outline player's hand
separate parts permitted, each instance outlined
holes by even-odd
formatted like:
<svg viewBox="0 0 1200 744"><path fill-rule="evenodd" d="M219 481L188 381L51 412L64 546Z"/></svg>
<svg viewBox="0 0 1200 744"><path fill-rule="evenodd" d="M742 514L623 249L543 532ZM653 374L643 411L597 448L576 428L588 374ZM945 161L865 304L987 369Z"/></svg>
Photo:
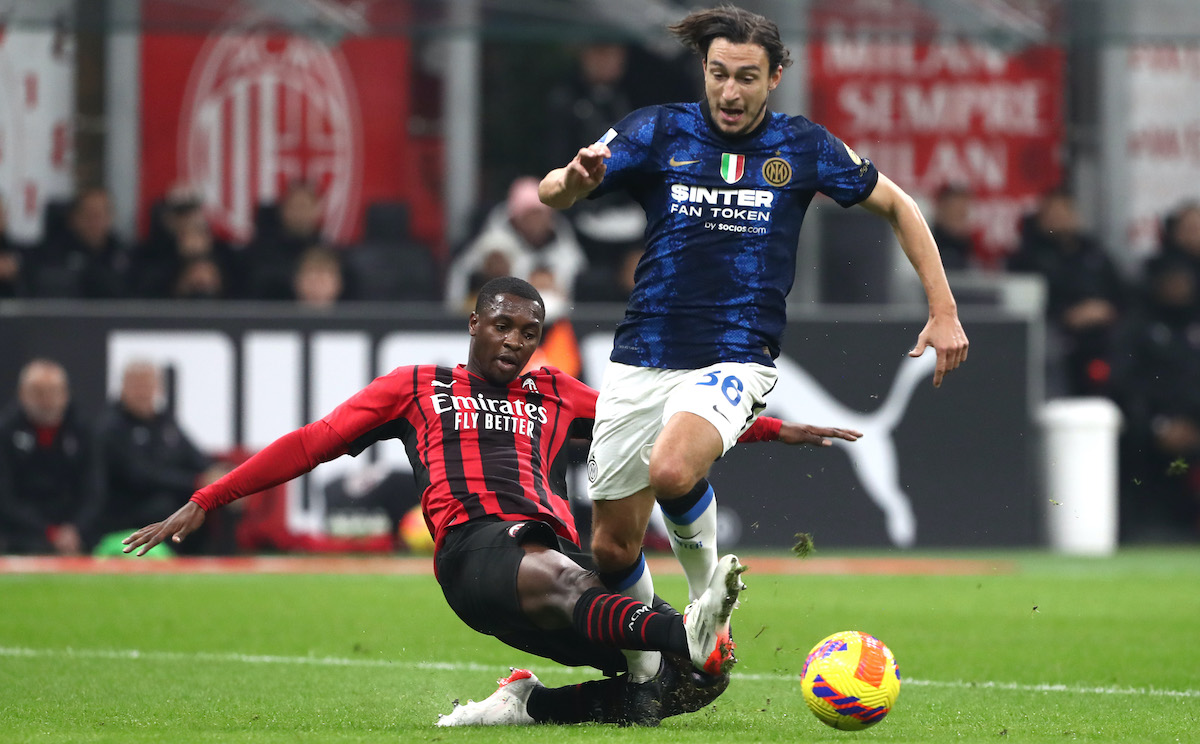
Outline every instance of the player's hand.
<svg viewBox="0 0 1200 744"><path fill-rule="evenodd" d="M122 541L125 546L123 553L129 553L140 548L135 555L140 556L169 537L173 543L179 543L203 524L206 514L200 506L190 501L165 520L144 527L136 531Z"/></svg>
<svg viewBox="0 0 1200 744"><path fill-rule="evenodd" d="M607 145L600 143L596 143L580 149L576 155L566 167L564 177L565 184L568 190L578 197L595 189L602 181L606 172L605 159L611 157L611 152Z"/></svg>
<svg viewBox="0 0 1200 744"><path fill-rule="evenodd" d="M915 347L909 353L909 357L920 357L927 347L933 347L938 358L933 380L934 387L940 387L943 378L946 373L955 369L967 359L969 342L956 314L931 317L918 337Z"/></svg>
<svg viewBox="0 0 1200 744"><path fill-rule="evenodd" d="M792 445L810 445L824 447L832 446L832 438L853 442L862 436L860 432L847 429L814 426L787 421L783 421L779 432L778 441Z"/></svg>

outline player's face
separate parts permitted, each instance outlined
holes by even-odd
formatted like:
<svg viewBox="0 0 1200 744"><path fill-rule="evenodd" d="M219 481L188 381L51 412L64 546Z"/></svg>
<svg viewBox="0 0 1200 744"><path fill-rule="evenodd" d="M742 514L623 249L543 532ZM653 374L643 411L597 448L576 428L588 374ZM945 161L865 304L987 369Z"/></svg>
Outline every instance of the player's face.
<svg viewBox="0 0 1200 744"><path fill-rule="evenodd" d="M768 95L779 83L782 73L782 66L771 71L767 54L763 47L752 43L733 43L724 38L717 38L711 42L704 64L706 97L714 124L724 134L734 136L744 134L755 128L764 119Z"/></svg>
<svg viewBox="0 0 1200 744"><path fill-rule="evenodd" d="M472 313L469 323L469 331L472 338L467 369L498 385L508 385L520 374L535 351L542 335L544 311L539 302L507 294L498 295L478 313Z"/></svg>

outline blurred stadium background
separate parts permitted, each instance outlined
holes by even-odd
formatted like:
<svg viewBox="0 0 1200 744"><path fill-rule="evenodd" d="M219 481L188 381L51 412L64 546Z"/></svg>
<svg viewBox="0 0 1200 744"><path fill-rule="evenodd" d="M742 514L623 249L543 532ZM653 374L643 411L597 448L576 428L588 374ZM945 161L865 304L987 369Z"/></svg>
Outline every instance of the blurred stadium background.
<svg viewBox="0 0 1200 744"><path fill-rule="evenodd" d="M662 29L696 4L668 0L0 0L0 187L10 237L28 259L63 229L72 198L91 187L107 191L115 236L128 247L151 241L163 208L181 188L200 201L212 235L244 254L271 222L290 182L307 181L320 193L321 238L343 256L351 291L331 308L235 295L219 303L129 294L98 300L27 290L0 301L0 391L15 391L20 368L31 357L50 356L68 369L77 406L92 415L117 393L125 363L147 358L167 370L164 404L203 451L237 457L322 414L377 375L399 364L462 361L466 350L461 307L445 299L450 268L519 176L538 176L605 131L604 111L699 96L699 67ZM1172 453L1170 478L1116 467L1158 468L1142 451L1157 419L1138 408L1121 429L1101 421L1054 450L1043 407L1051 399L1126 401L1107 381L1121 347L1087 358L1082 386L1070 378L1070 339L1057 327L1046 277L1005 268L1022 240L1022 223L1054 188L1068 189L1087 233L1100 243L1133 298L1141 297L1147 263L1161 254L1172 214L1200 196L1200 13L1194 0L747 0L739 4L776 19L795 59L771 105L823 123L934 211L938 192L955 185L972 193L968 250L950 273L972 345L970 362L934 392L925 362L901 361L925 318L920 292L884 225L824 200L815 204L803 234L780 383L768 413L869 432L861 443L822 453L743 447L719 464L726 546L787 549L801 531L828 547L1065 547L1106 554L1121 540L1195 542L1199 534L1195 463L1200 438ZM333 463L246 510L219 549L226 552L396 550L396 526L414 502L402 448L397 444ZM572 320L582 378L595 386L621 304L576 282ZM611 278L601 250L631 219L621 205L569 216L596 269L587 281ZM604 85L573 89L588 58L612 78Z"/></svg>

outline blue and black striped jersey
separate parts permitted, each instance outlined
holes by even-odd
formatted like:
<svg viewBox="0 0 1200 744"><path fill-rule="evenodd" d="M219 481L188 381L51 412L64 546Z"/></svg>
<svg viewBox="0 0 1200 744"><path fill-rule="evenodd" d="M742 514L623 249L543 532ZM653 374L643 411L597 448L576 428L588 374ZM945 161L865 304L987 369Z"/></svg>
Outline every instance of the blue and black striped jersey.
<svg viewBox="0 0 1200 744"><path fill-rule="evenodd" d="M710 126L705 102L654 106L637 110L618 123L600 139L612 150L604 179L592 196L623 189L641 204L647 215L646 251L637 268L635 287L616 335L611 360L635 366L690 369L725 361L773 364L785 324L786 298L794 281L799 233L808 204L819 191L846 208L867 198L877 182L878 171L825 128L805 118L769 112L757 129L737 139L724 136Z"/></svg>

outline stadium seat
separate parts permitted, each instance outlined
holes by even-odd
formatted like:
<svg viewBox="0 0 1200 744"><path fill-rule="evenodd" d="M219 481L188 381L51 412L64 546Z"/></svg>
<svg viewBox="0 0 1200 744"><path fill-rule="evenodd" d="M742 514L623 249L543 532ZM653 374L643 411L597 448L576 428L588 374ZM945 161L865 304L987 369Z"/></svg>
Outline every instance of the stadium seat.
<svg viewBox="0 0 1200 744"><path fill-rule="evenodd" d="M365 301L439 301L441 294L441 282L437 262L429 249L416 243L364 242L346 251L345 262L349 284L353 291L353 299Z"/></svg>
<svg viewBox="0 0 1200 744"><path fill-rule="evenodd" d="M410 239L410 215L408 205L400 202L387 201L370 203L364 211L364 241L373 242L402 242Z"/></svg>

